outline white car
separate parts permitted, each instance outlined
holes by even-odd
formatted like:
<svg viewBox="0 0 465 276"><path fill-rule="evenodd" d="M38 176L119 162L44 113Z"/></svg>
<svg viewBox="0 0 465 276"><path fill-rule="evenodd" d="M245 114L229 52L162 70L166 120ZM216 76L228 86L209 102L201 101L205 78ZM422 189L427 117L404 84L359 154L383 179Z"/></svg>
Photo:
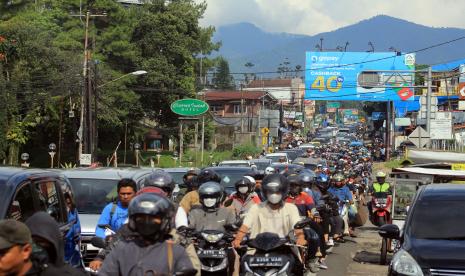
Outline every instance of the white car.
<svg viewBox="0 0 465 276"><path fill-rule="evenodd" d="M219 163L218 166L223 167L251 167L251 165L250 161L246 160L226 160Z"/></svg>
<svg viewBox="0 0 465 276"><path fill-rule="evenodd" d="M288 164L289 162L289 158L287 154L288 153L282 152L278 152L280 153L272 153L266 154L265 158L273 160L272 161L272 163L280 163L280 159L283 158L285 159L285 161L284 163Z"/></svg>

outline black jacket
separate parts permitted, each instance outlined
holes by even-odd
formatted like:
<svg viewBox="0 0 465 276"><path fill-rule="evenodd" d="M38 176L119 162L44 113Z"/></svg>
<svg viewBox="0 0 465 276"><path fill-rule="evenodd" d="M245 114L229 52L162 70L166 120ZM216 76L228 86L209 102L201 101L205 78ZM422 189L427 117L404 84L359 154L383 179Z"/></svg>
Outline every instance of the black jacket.
<svg viewBox="0 0 465 276"><path fill-rule="evenodd" d="M29 271L27 275L39 275L43 276L52 275L75 275L77 276L86 274L64 263L64 241L58 225L56 221L51 216L44 212L37 212L26 221L26 224L29 228L33 237L35 236L44 239L53 245L51 250L48 252L49 258L47 263L33 252L31 258L33 262L33 268Z"/></svg>

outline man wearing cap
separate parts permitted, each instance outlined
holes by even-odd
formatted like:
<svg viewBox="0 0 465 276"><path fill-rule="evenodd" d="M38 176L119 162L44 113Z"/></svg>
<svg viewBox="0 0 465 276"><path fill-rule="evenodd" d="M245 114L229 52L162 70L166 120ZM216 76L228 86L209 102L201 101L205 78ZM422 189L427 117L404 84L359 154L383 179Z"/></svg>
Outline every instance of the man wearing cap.
<svg viewBox="0 0 465 276"><path fill-rule="evenodd" d="M32 251L32 241L31 234L27 226L21 222L11 219L0 221L0 275L25 275L33 266L32 262L30 258Z"/></svg>

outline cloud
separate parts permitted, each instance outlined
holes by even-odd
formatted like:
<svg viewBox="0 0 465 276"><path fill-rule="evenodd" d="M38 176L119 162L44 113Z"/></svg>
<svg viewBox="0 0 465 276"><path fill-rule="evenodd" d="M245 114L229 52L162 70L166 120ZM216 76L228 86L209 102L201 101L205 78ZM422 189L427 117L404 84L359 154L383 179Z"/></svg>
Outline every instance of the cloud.
<svg viewBox="0 0 465 276"><path fill-rule="evenodd" d="M408 0L318 0L206 0L208 6L202 25L208 25L219 26L241 22L250 22L269 32L283 32L313 35L318 33L331 31L344 26L350 25L377 15L383 14L407 20L422 25L438 27L452 27L465 28L465 20L463 20L463 12L465 8L465 1L459 0ZM204 0L195 0L199 2Z"/></svg>

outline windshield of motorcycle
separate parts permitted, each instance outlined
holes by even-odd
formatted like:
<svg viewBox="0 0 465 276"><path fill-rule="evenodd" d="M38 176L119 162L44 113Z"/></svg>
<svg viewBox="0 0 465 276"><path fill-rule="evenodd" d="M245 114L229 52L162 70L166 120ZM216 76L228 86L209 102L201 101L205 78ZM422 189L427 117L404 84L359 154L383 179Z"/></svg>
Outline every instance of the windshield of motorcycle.
<svg viewBox="0 0 465 276"><path fill-rule="evenodd" d="M465 201L437 200L430 200L426 201L419 201L412 212L410 232L414 238L421 239L465 239L465 211Z"/></svg>
<svg viewBox="0 0 465 276"><path fill-rule="evenodd" d="M253 239L248 242L248 245L253 248L261 250L266 252L277 248L283 245L288 241L285 239L280 238L277 234L273 233L265 232L267 233L263 233L259 234Z"/></svg>

